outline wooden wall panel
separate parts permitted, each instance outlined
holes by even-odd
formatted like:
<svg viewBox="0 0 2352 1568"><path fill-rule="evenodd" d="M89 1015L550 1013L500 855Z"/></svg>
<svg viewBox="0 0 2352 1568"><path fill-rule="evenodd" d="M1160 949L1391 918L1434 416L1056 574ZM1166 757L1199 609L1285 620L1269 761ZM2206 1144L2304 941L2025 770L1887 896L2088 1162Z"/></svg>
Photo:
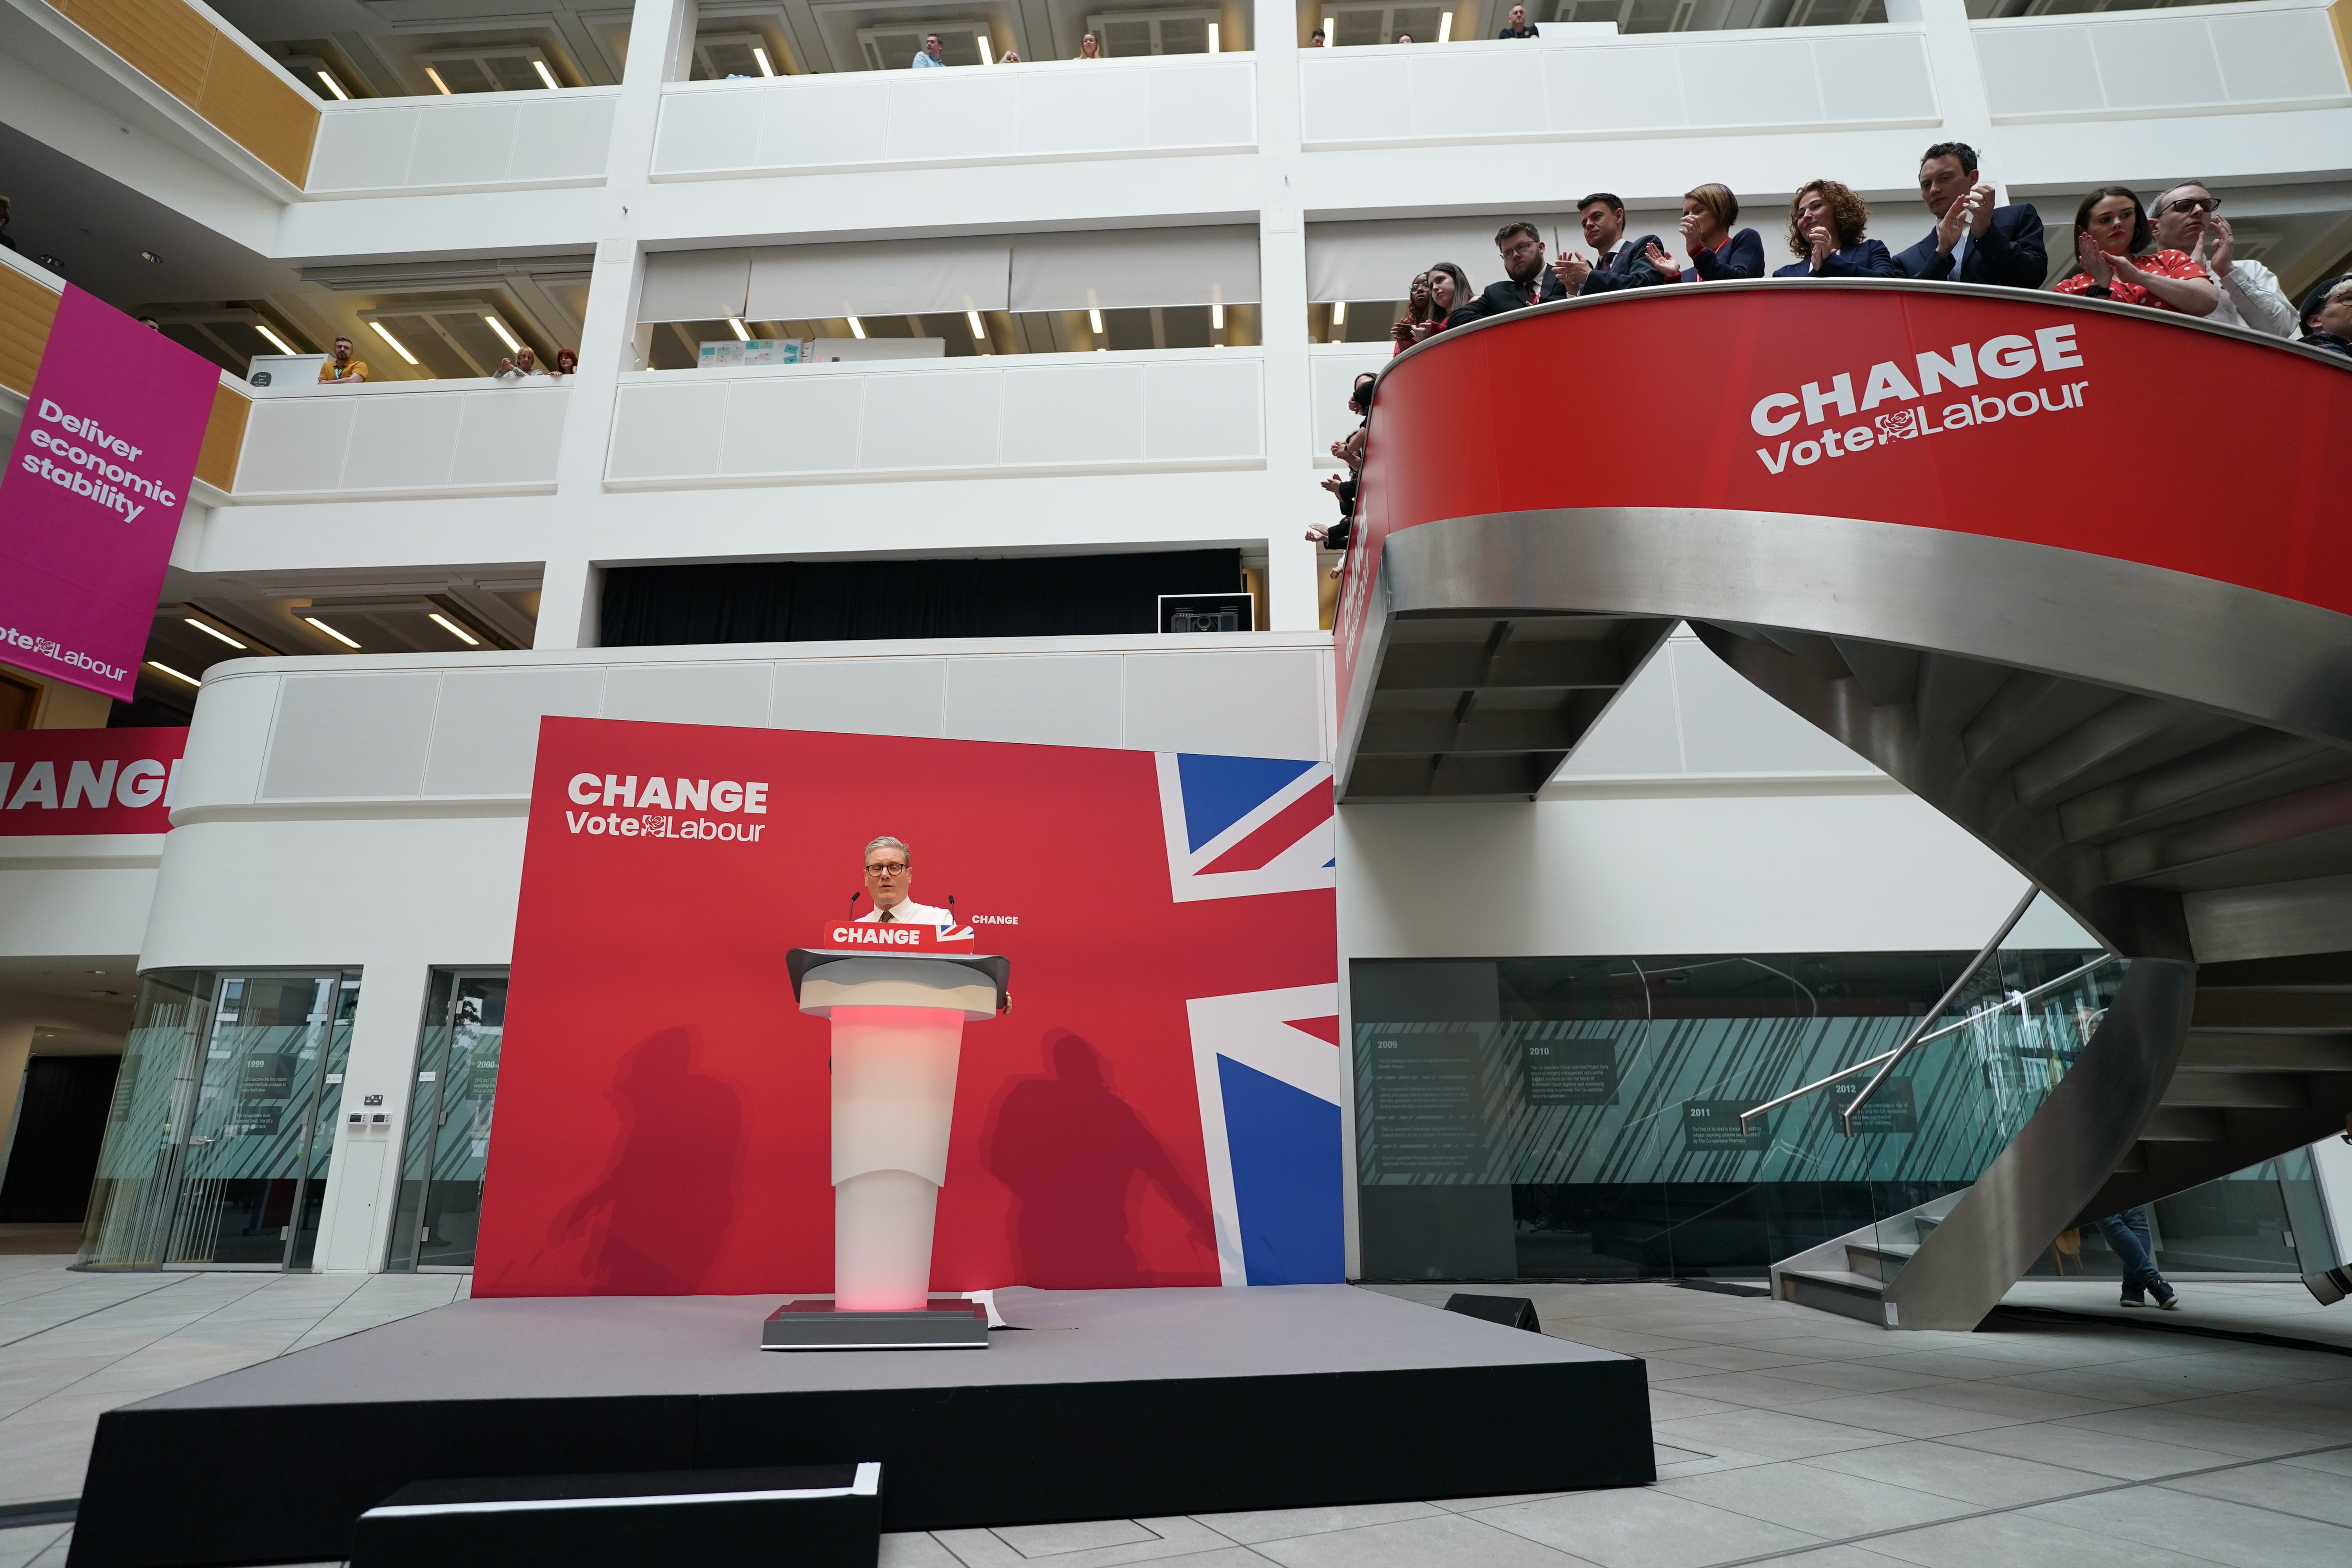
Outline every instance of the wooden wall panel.
<svg viewBox="0 0 2352 1568"><path fill-rule="evenodd" d="M233 488L251 406L250 398L223 384L217 386L195 469L197 479L225 492Z"/></svg>
<svg viewBox="0 0 2352 1568"><path fill-rule="evenodd" d="M219 36L211 21L179 0L49 0L54 8L184 103L194 109Z"/></svg>
<svg viewBox="0 0 2352 1568"><path fill-rule="evenodd" d="M297 187L304 184L321 116L320 106L310 95L289 85L242 49L225 40L215 51L197 110L207 121Z"/></svg>
<svg viewBox="0 0 2352 1568"><path fill-rule="evenodd" d="M184 0L47 0L51 6L294 185L303 184L322 110L310 94L286 82Z"/></svg>
<svg viewBox="0 0 2352 1568"><path fill-rule="evenodd" d="M0 267L0 383L20 394L28 395L58 306L59 295L11 268Z"/></svg>

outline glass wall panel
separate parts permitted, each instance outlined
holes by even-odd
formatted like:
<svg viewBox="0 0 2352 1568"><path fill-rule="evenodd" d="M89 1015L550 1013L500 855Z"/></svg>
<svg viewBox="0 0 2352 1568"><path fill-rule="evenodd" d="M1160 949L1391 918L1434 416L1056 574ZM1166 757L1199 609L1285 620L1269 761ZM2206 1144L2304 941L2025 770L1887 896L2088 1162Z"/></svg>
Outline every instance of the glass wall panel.
<svg viewBox="0 0 2352 1568"><path fill-rule="evenodd" d="M224 1267L308 1268L316 1242L360 981L341 972L267 976L185 970L145 975L107 1131L80 1261L87 1268Z"/></svg>
<svg viewBox="0 0 2352 1568"><path fill-rule="evenodd" d="M1974 956L1958 952L1698 955L1481 961L1360 961L1351 966L1362 1268L1365 1279L1554 1279L1761 1274L1770 1262L1969 1184L2007 1139L2007 1121L1992 1106L2062 1072L2085 1031L2044 1025L2001 1032L1999 1050L1980 1049L1994 1031L1958 1028L1908 1058L1844 1137L1837 1122L1861 1077L1741 1126L1740 1111L1893 1047ZM2101 959L2095 951L2002 952L1951 1005L1955 1015L2004 1007Z"/></svg>
<svg viewBox="0 0 2352 1568"><path fill-rule="evenodd" d="M88 1268L151 1268L159 1266L171 1210L171 1181L176 1151L173 1135L191 1081L188 1076L216 978L210 971L156 972L143 975L110 1110L77 1266Z"/></svg>
<svg viewBox="0 0 2352 1568"><path fill-rule="evenodd" d="M398 1270L424 1268L470 1268L474 1262L508 986L507 972L435 972L418 1048L416 1081L411 1097L399 1202L389 1242L387 1267Z"/></svg>

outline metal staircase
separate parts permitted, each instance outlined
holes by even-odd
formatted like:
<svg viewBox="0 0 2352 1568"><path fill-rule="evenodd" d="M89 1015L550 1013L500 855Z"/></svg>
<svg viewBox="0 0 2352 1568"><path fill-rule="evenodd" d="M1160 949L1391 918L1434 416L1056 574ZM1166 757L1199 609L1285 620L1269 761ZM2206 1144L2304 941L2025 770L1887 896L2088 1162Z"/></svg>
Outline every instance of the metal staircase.
<svg viewBox="0 0 2352 1568"><path fill-rule="evenodd" d="M1440 339L1391 362L1376 399L1360 556L1342 626L1341 802L1530 798L1677 618L1751 683L1874 763L2000 854L2116 954L2121 982L2027 1112L2000 1125L1996 1153L1972 1187L1776 1267L1784 1296L1903 1327L1971 1328L2063 1229L2219 1177L2344 1129L2352 1106L2352 616L2231 582L2032 540L2032 518L2004 518L2001 536L1940 524L1688 507L1580 504L1594 480L1570 465L1553 506L1531 506L1524 475L1505 510L1445 511L1489 492L1484 450L1444 474L1418 473L1423 416L1475 427L1483 410L1458 406L1470 359L1417 387L1414 356L1465 353L1484 334L1486 360L1505 362L1516 332L1572 344L1587 306L1532 310ZM2128 331L2180 333L2186 359L2207 339L2255 339L2143 318ZM1978 289L2012 320L2028 296ZM2333 526L2352 533L2352 506L2336 505ZM2312 407L2341 395L2319 382ZM1690 298L1640 309L1695 309Z"/></svg>

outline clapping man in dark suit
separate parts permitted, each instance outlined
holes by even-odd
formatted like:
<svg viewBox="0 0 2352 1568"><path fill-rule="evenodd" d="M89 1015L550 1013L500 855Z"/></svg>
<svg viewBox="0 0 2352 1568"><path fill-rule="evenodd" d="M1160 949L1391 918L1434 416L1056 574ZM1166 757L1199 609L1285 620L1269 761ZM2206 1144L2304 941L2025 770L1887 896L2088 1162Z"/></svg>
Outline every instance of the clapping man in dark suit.
<svg viewBox="0 0 2352 1568"><path fill-rule="evenodd" d="M1674 274L1661 271L1648 258L1648 251L1658 245L1658 236L1647 235L1628 244L1624 237L1624 205L1615 195L1597 192L1579 203L1580 220L1586 238L1599 255L1596 262L1589 263L1571 254L1555 262L1553 270L1568 291L1583 295L1661 285L1674 280Z"/></svg>
<svg viewBox="0 0 2352 1568"><path fill-rule="evenodd" d="M1456 312L1456 320L1483 319L1567 297L1570 291L1545 263L1545 246L1534 223L1522 220L1506 225L1496 235L1496 242L1507 279L1489 285L1482 291L1470 312Z"/></svg>
<svg viewBox="0 0 2352 1568"><path fill-rule="evenodd" d="M1910 278L2040 289L2047 280L2048 264L2042 221L2030 203L1996 207L1993 187L1979 180L1977 153L1966 143L1952 142L1934 144L1924 153L1917 176L1922 197L1938 222L1929 235L1895 258L1899 268Z"/></svg>

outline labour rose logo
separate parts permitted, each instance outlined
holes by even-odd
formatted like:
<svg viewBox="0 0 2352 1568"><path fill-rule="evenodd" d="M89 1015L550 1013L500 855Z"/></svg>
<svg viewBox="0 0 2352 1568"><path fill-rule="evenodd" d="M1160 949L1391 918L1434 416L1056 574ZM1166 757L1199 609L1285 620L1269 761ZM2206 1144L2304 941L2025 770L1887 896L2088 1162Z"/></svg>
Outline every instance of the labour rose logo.
<svg viewBox="0 0 2352 1568"><path fill-rule="evenodd" d="M1920 433L1917 411L1913 410L1879 415L1875 420L1875 427L1880 440L1898 438L1916 438Z"/></svg>

